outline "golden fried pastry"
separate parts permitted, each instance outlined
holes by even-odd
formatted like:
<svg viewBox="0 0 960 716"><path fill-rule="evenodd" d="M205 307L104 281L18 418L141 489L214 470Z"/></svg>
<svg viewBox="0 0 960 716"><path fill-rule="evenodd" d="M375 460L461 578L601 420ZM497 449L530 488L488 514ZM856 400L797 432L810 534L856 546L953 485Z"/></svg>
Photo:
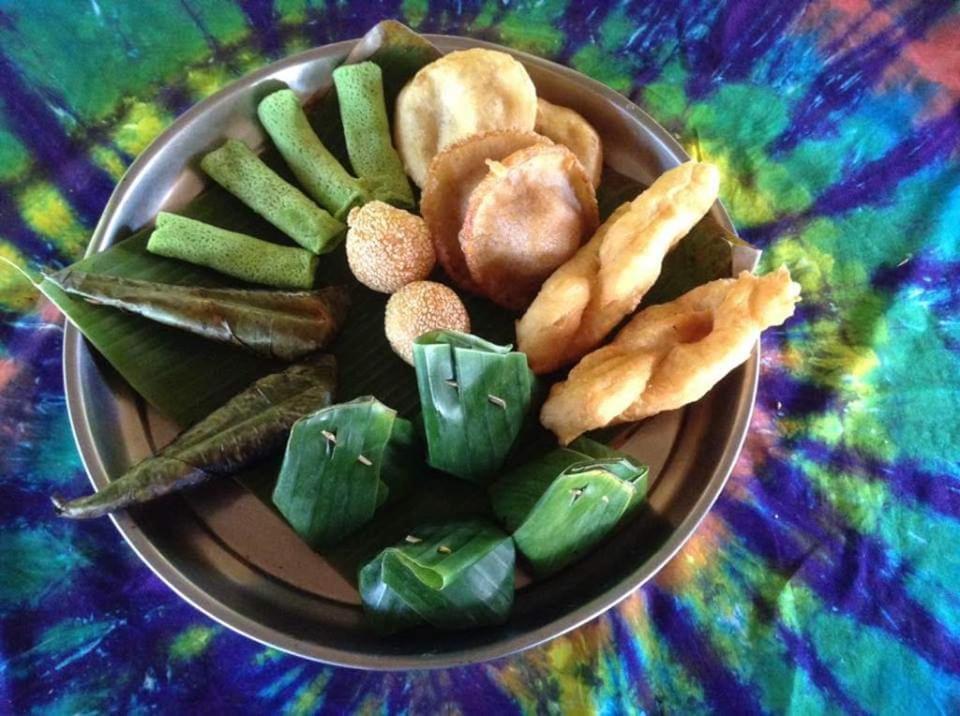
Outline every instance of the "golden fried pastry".
<svg viewBox="0 0 960 716"><path fill-rule="evenodd" d="M663 258L707 212L716 199L719 188L719 172L713 165L690 161L666 172L634 200L619 207L574 257L552 274L517 325L518 349L527 354L532 369L539 374L551 372L573 362L599 345L621 320L634 311L643 297L659 277Z"/></svg>
<svg viewBox="0 0 960 716"><path fill-rule="evenodd" d="M386 336L394 352L409 364L413 365L413 341L426 332L443 329L470 333L470 319L465 307L455 292L444 284L430 281L416 281L406 285L391 296L387 303L384 322Z"/></svg>
<svg viewBox="0 0 960 716"><path fill-rule="evenodd" d="M537 114L534 130L556 142L569 148L577 157L583 165L595 188L600 185L603 161L602 144L599 136L592 126L579 114L571 109L551 103L539 97L537 103Z"/></svg>
<svg viewBox="0 0 960 716"><path fill-rule="evenodd" d="M381 201L373 201L351 210L347 218L346 252L349 266L356 279L373 290L385 293L394 293L407 283L427 278L435 265L435 253L426 224L422 218Z"/></svg>
<svg viewBox="0 0 960 716"><path fill-rule="evenodd" d="M612 343L585 356L564 381L553 386L541 412L541 421L565 445L586 431L618 423L634 421L665 411L675 409L700 399L729 372L746 361L762 330L782 323L793 314L801 287L792 281L785 266L761 278L743 271L737 279L720 279L695 288L674 301L644 309L623 328Z"/></svg>
<svg viewBox="0 0 960 716"><path fill-rule="evenodd" d="M495 130L511 130L525 132L533 130L537 111L537 101L535 88L523 65L506 53L480 48L450 53L423 67L400 92L397 98L394 127L395 143L407 172L419 187L424 187L430 162L436 154L457 141L472 134Z"/></svg>
<svg viewBox="0 0 960 716"><path fill-rule="evenodd" d="M467 210L468 202L472 192L488 173L487 160L501 160L518 150L540 143L551 144L550 140L532 132L495 131L470 136L449 147L436 156L431 163L421 199L421 213L427 224L439 262L449 276L458 287L478 294L480 290L469 274L458 238Z"/></svg>
<svg viewBox="0 0 960 716"><path fill-rule="evenodd" d="M471 193L459 240L470 275L486 296L499 305L509 309L522 309L529 304L546 278L577 251L585 237L594 231L598 223L598 210L593 186L576 156L565 146L537 144L509 155L501 162L488 160L489 172Z"/></svg>

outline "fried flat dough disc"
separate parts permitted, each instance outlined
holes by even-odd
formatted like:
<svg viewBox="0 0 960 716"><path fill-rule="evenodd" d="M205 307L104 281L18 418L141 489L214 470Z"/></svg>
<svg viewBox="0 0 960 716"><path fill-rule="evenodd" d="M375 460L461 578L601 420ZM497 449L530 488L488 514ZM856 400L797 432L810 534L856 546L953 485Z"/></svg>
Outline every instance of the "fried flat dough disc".
<svg viewBox="0 0 960 716"><path fill-rule="evenodd" d="M439 153L431 163L421 199L421 213L427 224L439 262L452 280L462 289L477 293L481 291L470 276L458 239L467 209L468 200L474 188L482 181L489 171L486 161L503 159L516 151L539 143L550 144L550 140L532 132L494 131L467 137Z"/></svg>
<svg viewBox="0 0 960 716"><path fill-rule="evenodd" d="M400 92L397 99L394 126L395 144L408 174L419 187L425 187L430 163L434 156L448 146L469 135L495 130L511 130L525 132L533 130L537 111L537 101L535 88L523 65L506 53L479 48L450 53L423 67Z"/></svg>
<svg viewBox="0 0 960 716"><path fill-rule="evenodd" d="M539 144L515 152L500 162L488 161L490 172L471 194L459 239L470 275L488 298L506 308L517 310L529 305L548 276L576 252L585 236L591 235L598 225L598 209L593 186L582 165L570 150L559 144Z"/></svg>
<svg viewBox="0 0 960 716"><path fill-rule="evenodd" d="M603 160L602 144L599 136L593 127L579 114L571 109L551 103L538 97L538 104L535 131L568 148L576 155L587 172L594 187L598 187L601 179Z"/></svg>

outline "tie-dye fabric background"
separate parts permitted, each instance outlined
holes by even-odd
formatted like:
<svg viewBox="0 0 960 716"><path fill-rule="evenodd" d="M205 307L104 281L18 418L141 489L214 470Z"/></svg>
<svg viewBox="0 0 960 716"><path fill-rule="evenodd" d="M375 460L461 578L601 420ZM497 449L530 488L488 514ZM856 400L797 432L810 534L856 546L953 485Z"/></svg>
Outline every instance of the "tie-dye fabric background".
<svg viewBox="0 0 960 716"><path fill-rule="evenodd" d="M0 1L0 250L12 262L63 265L79 256L109 194L126 167L179 112L249 70L303 48L357 36L379 19L396 17L421 30L478 36L559 59L625 93L724 171L723 199L744 236L765 250L765 266L787 262L804 288L805 299L794 321L764 336L761 393L747 448L726 491L695 537L656 579L618 609L545 647L495 663L444 672L382 675L329 668L278 653L223 629L177 598L141 564L106 519L77 525L53 518L47 496L55 489L78 493L86 483L67 423L60 373L62 319L9 271L0 272L0 710L21 713L410 711L422 713L607 712L937 713L960 710L960 280L960 7L944 0L772 0L599 3L474 1L312 2L305 0L113 0L18 2Z"/></svg>

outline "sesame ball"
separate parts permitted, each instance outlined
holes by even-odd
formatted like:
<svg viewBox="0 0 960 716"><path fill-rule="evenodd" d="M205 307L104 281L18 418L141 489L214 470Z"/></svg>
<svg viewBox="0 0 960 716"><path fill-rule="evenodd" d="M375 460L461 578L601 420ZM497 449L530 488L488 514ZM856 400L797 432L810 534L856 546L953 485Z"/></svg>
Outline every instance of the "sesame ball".
<svg viewBox="0 0 960 716"><path fill-rule="evenodd" d="M385 331L389 342L394 351L409 364L413 365L413 340L430 331L444 329L470 333L470 321L465 307L455 292L444 284L428 281L416 281L403 287L390 298L386 306Z"/></svg>
<svg viewBox="0 0 960 716"><path fill-rule="evenodd" d="M379 201L373 201L350 211L347 220L349 227L346 238L346 253L350 268L357 280L373 290L389 294L412 282L426 278L431 272L435 264L436 257L426 224L421 217Z"/></svg>

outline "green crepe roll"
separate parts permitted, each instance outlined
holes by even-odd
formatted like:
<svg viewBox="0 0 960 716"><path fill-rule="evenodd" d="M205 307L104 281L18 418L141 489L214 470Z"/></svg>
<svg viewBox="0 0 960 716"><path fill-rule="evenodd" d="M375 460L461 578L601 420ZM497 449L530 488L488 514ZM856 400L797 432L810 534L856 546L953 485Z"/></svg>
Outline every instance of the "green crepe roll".
<svg viewBox="0 0 960 716"><path fill-rule="evenodd" d="M230 138L223 146L203 157L200 165L208 175L257 213L275 226L300 245L316 254L324 253L336 247L345 230L344 225L318 206L302 192L279 176L243 143Z"/></svg>
<svg viewBox="0 0 960 716"><path fill-rule="evenodd" d="M302 248L280 246L238 233L229 231L189 218L161 211L157 216L156 227L148 241L147 248L151 253L204 266L248 282L284 288L307 289L313 286L318 257Z"/></svg>
<svg viewBox="0 0 960 716"><path fill-rule="evenodd" d="M398 153L393 146L384 96L381 68L372 61L340 66L333 73L348 152L354 170L371 188L374 198L405 208L412 208L414 204L413 193Z"/></svg>
<svg viewBox="0 0 960 716"><path fill-rule="evenodd" d="M319 139L311 126L295 94L289 89L276 91L263 99L258 106L258 117L286 162L308 194L338 219L343 219L353 207L365 203L369 198L365 189L359 180L350 175Z"/></svg>

